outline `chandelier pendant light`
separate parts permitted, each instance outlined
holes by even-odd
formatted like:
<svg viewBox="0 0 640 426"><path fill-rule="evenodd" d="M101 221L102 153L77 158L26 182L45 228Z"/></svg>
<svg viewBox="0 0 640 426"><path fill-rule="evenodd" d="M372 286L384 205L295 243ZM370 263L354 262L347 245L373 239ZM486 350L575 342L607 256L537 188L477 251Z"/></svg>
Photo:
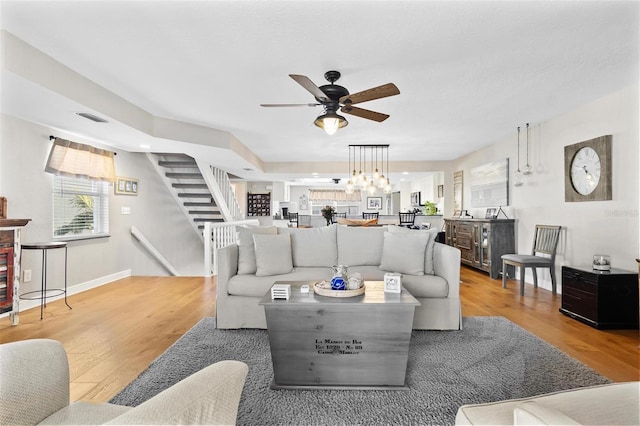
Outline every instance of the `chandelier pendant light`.
<svg viewBox="0 0 640 426"><path fill-rule="evenodd" d="M523 173L524 175L528 175L532 174L533 171L529 164L529 136L530 132L529 123L526 123L526 165L524 168Z"/></svg>
<svg viewBox="0 0 640 426"><path fill-rule="evenodd" d="M386 194L391 193L392 186L389 177L389 167L388 144L379 144L377 145L349 145L349 162L348 166L349 176L345 192L351 194L358 188L363 191L367 191L371 195L375 194L379 188ZM380 165L378 163L378 151L380 151L381 157ZM386 154L386 169L387 177L385 177L385 152ZM356 168L360 171L356 175ZM371 175L367 175L367 170Z"/></svg>
<svg viewBox="0 0 640 426"><path fill-rule="evenodd" d="M520 128L518 125L517 130L517 169L514 173L514 187L518 187L523 185L523 176L521 171L520 170L520 161L519 163L520 155L520 148L519 150L520 145L519 141L520 133Z"/></svg>

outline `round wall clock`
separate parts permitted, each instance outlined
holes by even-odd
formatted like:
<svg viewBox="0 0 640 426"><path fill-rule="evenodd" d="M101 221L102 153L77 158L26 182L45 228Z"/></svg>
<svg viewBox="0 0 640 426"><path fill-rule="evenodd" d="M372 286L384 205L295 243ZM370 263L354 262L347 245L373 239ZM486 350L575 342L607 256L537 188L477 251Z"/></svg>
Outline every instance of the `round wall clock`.
<svg viewBox="0 0 640 426"><path fill-rule="evenodd" d="M611 171L611 134L565 147L565 201L571 202L580 201L589 201L612 200Z"/></svg>

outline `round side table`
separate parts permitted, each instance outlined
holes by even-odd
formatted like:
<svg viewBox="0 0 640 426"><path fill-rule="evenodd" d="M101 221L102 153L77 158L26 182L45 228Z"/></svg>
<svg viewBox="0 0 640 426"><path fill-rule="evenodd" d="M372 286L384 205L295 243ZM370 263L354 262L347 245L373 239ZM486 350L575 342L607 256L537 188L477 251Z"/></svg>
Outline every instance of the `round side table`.
<svg viewBox="0 0 640 426"><path fill-rule="evenodd" d="M64 299L66 306L72 309L67 300L67 242L40 242L38 243L29 243L21 245L21 250L42 250L42 270L41 289L24 293L20 295L20 299L27 300L40 300L41 314L41 321L43 318L43 308L46 307L46 299L64 294ZM47 252L52 249L61 249L64 248L64 288L55 288L47 289Z"/></svg>

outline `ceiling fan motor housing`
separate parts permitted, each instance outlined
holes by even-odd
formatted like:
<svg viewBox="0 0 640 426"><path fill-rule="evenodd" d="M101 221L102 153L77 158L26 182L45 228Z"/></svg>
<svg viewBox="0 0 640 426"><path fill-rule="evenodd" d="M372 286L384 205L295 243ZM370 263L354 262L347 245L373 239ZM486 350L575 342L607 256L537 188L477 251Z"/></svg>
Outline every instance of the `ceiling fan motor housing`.
<svg viewBox="0 0 640 426"><path fill-rule="evenodd" d="M341 98L349 94L349 92L345 87L334 84L341 76L340 72L336 71L327 71L324 75L325 79L332 84L323 85L318 87L327 97L331 101L323 101L317 98L315 99L326 107L324 108L329 112L334 112L338 110L340 97Z"/></svg>

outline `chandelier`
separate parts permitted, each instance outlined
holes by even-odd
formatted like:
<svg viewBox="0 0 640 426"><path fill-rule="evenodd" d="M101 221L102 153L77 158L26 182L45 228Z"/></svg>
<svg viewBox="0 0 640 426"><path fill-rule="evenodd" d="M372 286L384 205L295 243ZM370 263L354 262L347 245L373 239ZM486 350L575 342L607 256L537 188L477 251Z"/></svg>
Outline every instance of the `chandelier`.
<svg viewBox="0 0 640 426"><path fill-rule="evenodd" d="M372 195L380 189L386 194L390 194L392 189L389 177L389 169L388 144L379 144L377 145L349 145L349 179L346 186L345 193L352 194L358 187L361 191L365 191ZM386 157L386 168L385 167L385 155ZM386 170L387 176L384 173Z"/></svg>

